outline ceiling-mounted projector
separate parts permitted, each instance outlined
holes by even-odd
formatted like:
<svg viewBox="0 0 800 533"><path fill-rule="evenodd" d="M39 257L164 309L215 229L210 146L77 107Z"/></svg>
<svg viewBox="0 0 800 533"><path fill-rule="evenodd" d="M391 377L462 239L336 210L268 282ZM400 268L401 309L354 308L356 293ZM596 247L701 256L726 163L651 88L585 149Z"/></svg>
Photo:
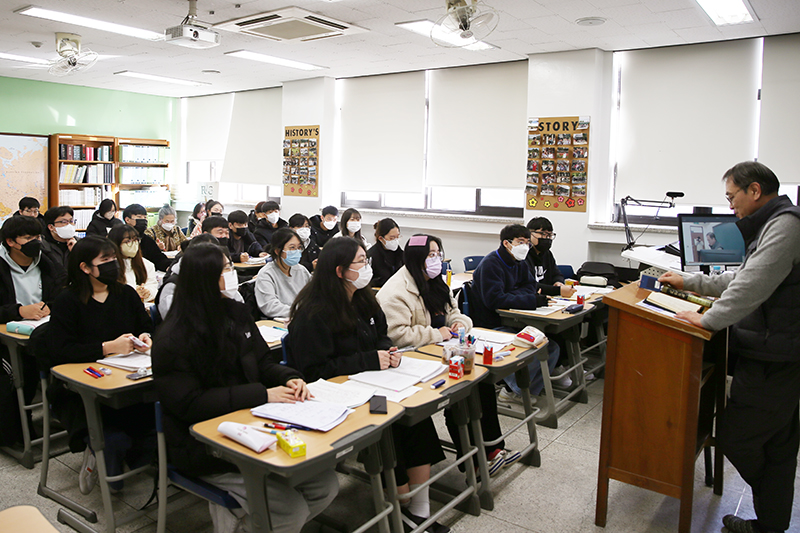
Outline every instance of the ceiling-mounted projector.
<svg viewBox="0 0 800 533"><path fill-rule="evenodd" d="M180 25L165 29L165 42L190 48L201 49L214 47L220 45L220 34L217 32L203 25L197 18L197 0L189 0L189 12Z"/></svg>
<svg viewBox="0 0 800 533"><path fill-rule="evenodd" d="M191 48L201 49L214 47L220 45L220 33L200 26L189 24L181 24L181 25L165 29L165 42Z"/></svg>

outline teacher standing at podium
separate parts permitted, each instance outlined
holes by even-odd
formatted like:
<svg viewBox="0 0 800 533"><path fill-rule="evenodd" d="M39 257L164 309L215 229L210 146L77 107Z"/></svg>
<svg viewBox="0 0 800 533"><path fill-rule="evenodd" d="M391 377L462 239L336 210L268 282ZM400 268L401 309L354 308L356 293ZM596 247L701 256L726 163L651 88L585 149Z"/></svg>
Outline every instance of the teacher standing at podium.
<svg viewBox="0 0 800 533"><path fill-rule="evenodd" d="M731 326L729 351L733 378L728 405L719 427L720 445L725 454L752 488L756 519L746 520L730 514L723 517L723 525L732 533L768 533L788 531L791 518L800 433L800 208L794 206L788 196L778 196L779 181L773 172L762 163L742 162L729 169L723 176L727 201L738 218L737 225L743 235L747 248L745 260L737 272L726 272L720 276L667 273L658 279L677 288L720 297L706 313L680 312L677 316L705 329L718 330Z"/></svg>

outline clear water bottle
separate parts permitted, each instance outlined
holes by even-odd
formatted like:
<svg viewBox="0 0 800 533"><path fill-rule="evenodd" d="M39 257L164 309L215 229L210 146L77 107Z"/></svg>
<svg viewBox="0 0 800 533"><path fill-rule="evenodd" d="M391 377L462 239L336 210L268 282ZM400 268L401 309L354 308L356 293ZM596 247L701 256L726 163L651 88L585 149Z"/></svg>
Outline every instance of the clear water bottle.
<svg viewBox="0 0 800 533"><path fill-rule="evenodd" d="M718 265L716 265L712 267L711 275L722 275L723 273L722 266Z"/></svg>

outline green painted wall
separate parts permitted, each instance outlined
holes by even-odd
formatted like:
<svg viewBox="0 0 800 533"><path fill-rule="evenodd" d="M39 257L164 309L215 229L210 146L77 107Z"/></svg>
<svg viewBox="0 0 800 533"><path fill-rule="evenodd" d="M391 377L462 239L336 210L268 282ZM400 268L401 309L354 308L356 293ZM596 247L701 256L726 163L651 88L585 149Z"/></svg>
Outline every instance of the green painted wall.
<svg viewBox="0 0 800 533"><path fill-rule="evenodd" d="M112 90L12 78L0 77L0 132L38 134L68 133L125 137L166 139L173 143L179 139L179 99Z"/></svg>

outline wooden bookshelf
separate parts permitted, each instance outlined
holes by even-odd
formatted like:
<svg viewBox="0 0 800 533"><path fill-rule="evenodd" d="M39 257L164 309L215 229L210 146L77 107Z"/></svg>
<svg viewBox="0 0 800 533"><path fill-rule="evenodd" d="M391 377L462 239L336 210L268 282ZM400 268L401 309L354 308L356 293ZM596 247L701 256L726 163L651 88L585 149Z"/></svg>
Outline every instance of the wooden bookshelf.
<svg viewBox="0 0 800 533"><path fill-rule="evenodd" d="M112 198L120 209L131 203L131 191L147 191L152 198L142 195L140 203L147 208L157 208L169 199L168 193L169 141L165 140L67 134L52 134L50 138L49 176L48 183L50 207L58 205L70 205L75 209L95 209L101 199ZM62 201L62 191L70 191ZM90 169L91 164L99 166ZM85 166L87 170L78 170Z"/></svg>

